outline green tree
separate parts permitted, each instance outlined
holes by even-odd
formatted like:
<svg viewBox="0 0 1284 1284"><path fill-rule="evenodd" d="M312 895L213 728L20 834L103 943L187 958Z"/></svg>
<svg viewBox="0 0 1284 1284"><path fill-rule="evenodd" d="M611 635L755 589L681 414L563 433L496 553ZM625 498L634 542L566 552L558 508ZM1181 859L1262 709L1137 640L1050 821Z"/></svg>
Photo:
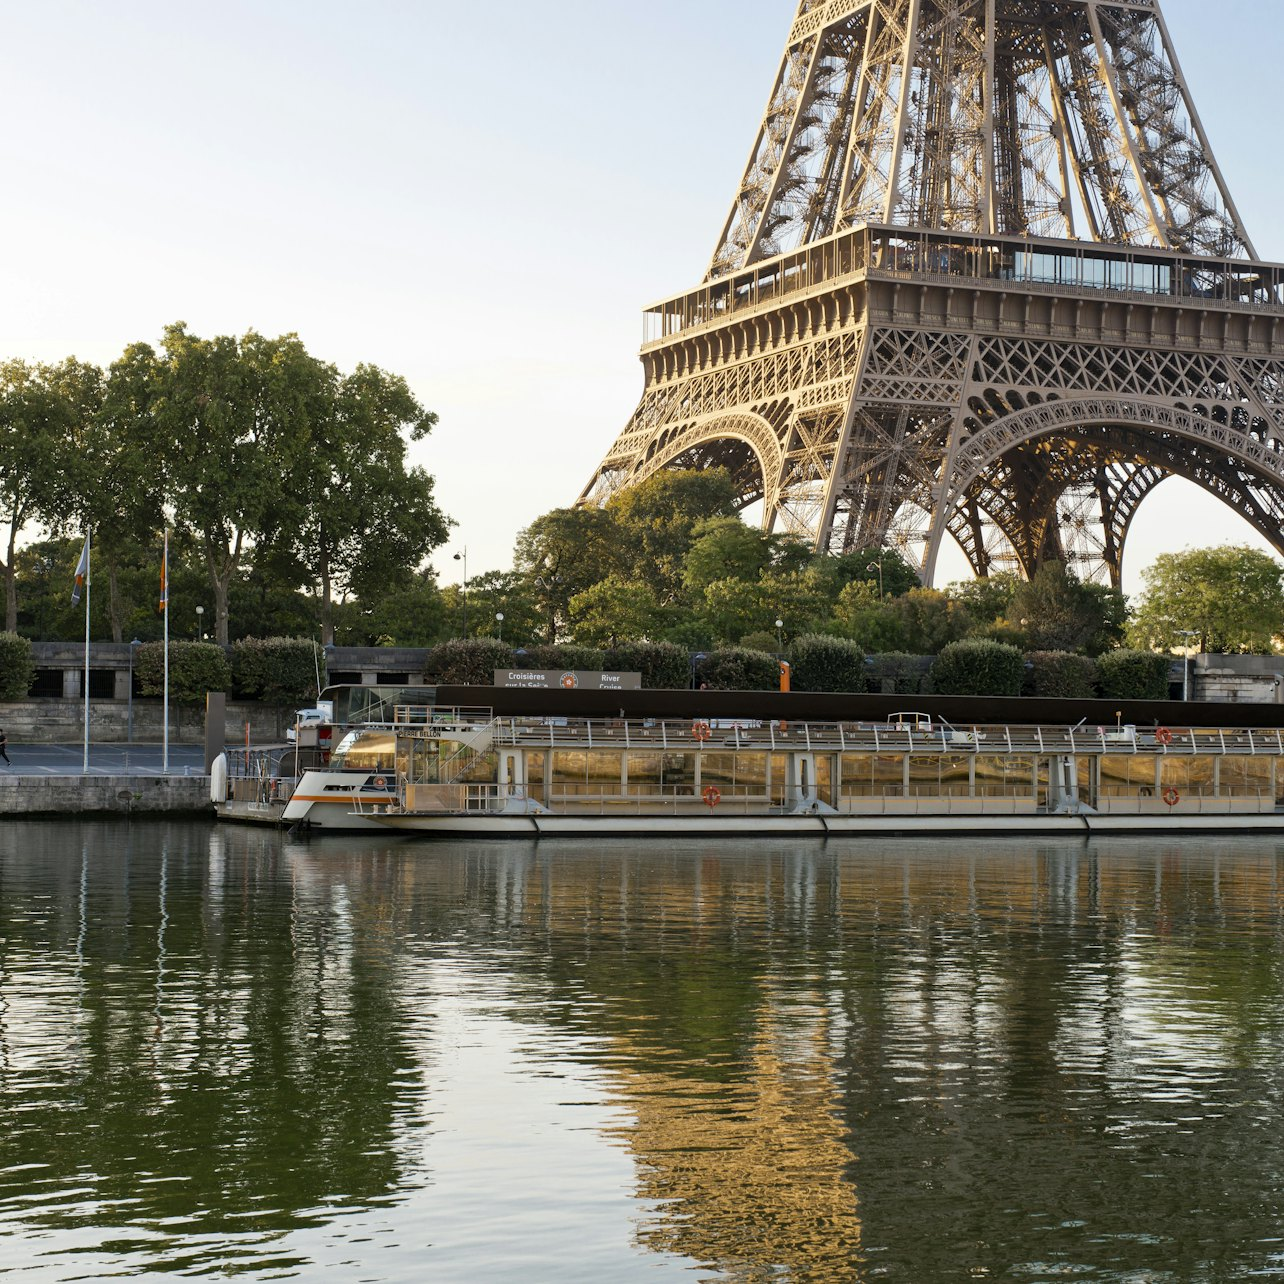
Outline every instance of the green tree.
<svg viewBox="0 0 1284 1284"><path fill-rule="evenodd" d="M545 641L552 644L568 625L571 599L613 574L624 572L627 562L622 550L622 539L612 511L585 506L551 510L536 519L517 536L513 566L527 581L528 589L542 614Z"/></svg>
<svg viewBox="0 0 1284 1284"><path fill-rule="evenodd" d="M896 601L878 597L877 587L864 581L853 581L840 590L833 612L835 629L840 635L854 641L865 653L902 652L909 648L906 620L897 607Z"/></svg>
<svg viewBox="0 0 1284 1284"><path fill-rule="evenodd" d="M947 645L966 637L972 626L972 616L962 604L944 592L928 588L915 587L889 603L890 612L899 620L905 640L903 650L920 655L936 655Z"/></svg>
<svg viewBox="0 0 1284 1284"><path fill-rule="evenodd" d="M947 586L946 592L966 609L977 628L983 628L1009 616L1012 600L1022 583L1021 578L1013 572L1001 571L986 577L979 577L973 580L953 583Z"/></svg>
<svg viewBox="0 0 1284 1284"><path fill-rule="evenodd" d="M725 469L715 468L696 471L664 470L612 497L605 507L619 526L622 553L627 560L625 568L632 578L648 584L662 606L678 599L682 589L684 565L698 526L712 518L735 516L739 498L734 481Z"/></svg>
<svg viewBox="0 0 1284 1284"><path fill-rule="evenodd" d="M737 517L716 517L699 522L692 530L692 542L683 563L683 585L689 593L698 598L710 584L718 580L733 579L749 582L757 581L773 558L773 542L764 532L749 527Z"/></svg>
<svg viewBox="0 0 1284 1284"><path fill-rule="evenodd" d="M873 589L875 598L880 594L886 598L898 597L922 586L915 567L896 549L874 547L817 560L831 586L831 595L836 596L846 584L867 584Z"/></svg>
<svg viewBox="0 0 1284 1284"><path fill-rule="evenodd" d="M661 625L661 613L650 586L612 575L573 598L570 603L570 625L576 642L596 646L613 647L626 641L642 641L652 639Z"/></svg>
<svg viewBox="0 0 1284 1284"><path fill-rule="evenodd" d="M157 598L163 511L164 475L154 455L151 408L153 366L144 353L130 348L109 369L102 386L98 413L88 418L78 457L84 478L81 487L86 520L92 528L98 567L105 570L111 638L120 643L140 605L138 573L145 564L153 576L145 597Z"/></svg>
<svg viewBox="0 0 1284 1284"><path fill-rule="evenodd" d="M0 362L0 522L5 528L5 552L0 564L5 586L5 630L12 633L18 627L17 554L19 536L29 524L41 524L61 532L70 521L84 516L84 505L77 493L86 480L84 470L77 465L76 442L83 434L85 418L96 410L90 392L94 383L94 369L70 358L56 365L33 365L17 360Z"/></svg>
<svg viewBox="0 0 1284 1284"><path fill-rule="evenodd" d="M1276 559L1247 546L1221 546L1160 555L1143 574L1145 589L1128 630L1130 640L1139 647L1172 649L1191 641L1203 652L1269 654L1284 629L1284 569Z"/></svg>
<svg viewBox="0 0 1284 1284"><path fill-rule="evenodd" d="M291 546L318 596L323 643L334 641L334 596L352 593L368 600L408 584L417 565L447 538L450 523L436 505L433 478L420 468L406 466L406 444L423 440L437 423L437 416L420 405L403 378L364 363L345 377L293 350L288 355L297 369L290 388L298 400L296 432L306 426L310 442L290 475L290 489L304 501Z"/></svg>
<svg viewBox="0 0 1284 1284"><path fill-rule="evenodd" d="M469 633L475 637L498 636L515 646L529 645L540 637L542 630L542 618L540 605L527 578L514 571L486 571L469 581ZM503 614L502 622L496 617Z"/></svg>
<svg viewBox="0 0 1284 1284"><path fill-rule="evenodd" d="M1087 649L1095 642L1100 646L1110 644L1111 620L1122 620L1125 608L1121 597L1114 591L1083 583L1059 561L1048 561L1041 566L1031 580L1018 586L1008 607L1006 622L1011 628L1018 628L1032 650L1076 652Z"/></svg>
<svg viewBox="0 0 1284 1284"><path fill-rule="evenodd" d="M214 606L214 633L219 644L229 641L229 589L251 547L263 550L290 539L305 520L310 497L299 492L298 462L310 453L314 430L331 412L330 371L307 353L296 334L270 339L251 331L239 340L226 335L202 340L179 323L165 329L162 352L153 354L140 344L128 355L144 369L150 364L152 434L155 452L164 469L167 493L178 529L192 537L204 565Z"/></svg>

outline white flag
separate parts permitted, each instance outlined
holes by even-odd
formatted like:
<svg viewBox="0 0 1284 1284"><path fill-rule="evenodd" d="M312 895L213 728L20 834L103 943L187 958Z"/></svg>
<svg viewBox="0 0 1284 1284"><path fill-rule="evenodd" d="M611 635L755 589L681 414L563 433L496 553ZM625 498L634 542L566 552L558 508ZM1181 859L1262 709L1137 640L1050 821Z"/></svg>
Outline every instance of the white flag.
<svg viewBox="0 0 1284 1284"><path fill-rule="evenodd" d="M81 556L75 572L75 583L72 595L72 605L77 605L81 602L82 591L89 572L90 541L87 533Z"/></svg>

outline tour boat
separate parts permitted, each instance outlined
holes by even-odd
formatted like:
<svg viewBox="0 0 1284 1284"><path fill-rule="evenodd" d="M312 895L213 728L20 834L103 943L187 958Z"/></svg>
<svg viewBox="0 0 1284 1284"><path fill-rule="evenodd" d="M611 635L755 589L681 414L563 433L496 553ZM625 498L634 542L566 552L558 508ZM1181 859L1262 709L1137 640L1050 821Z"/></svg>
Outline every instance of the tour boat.
<svg viewBox="0 0 1284 1284"><path fill-rule="evenodd" d="M324 769L305 772L284 810L284 821L322 830L382 829L426 836L557 836L985 833L1284 830L1276 799L1284 788L1284 740L1279 729L1206 729L1129 726L952 725L923 712L896 713L879 722L701 719L488 716L438 708L399 711L393 723L350 729Z"/></svg>

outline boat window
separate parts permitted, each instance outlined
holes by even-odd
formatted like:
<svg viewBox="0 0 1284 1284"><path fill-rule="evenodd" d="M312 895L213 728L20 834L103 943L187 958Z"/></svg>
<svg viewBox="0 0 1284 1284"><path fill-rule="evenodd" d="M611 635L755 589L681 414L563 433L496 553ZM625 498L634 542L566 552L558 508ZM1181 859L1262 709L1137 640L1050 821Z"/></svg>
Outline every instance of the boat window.
<svg viewBox="0 0 1284 1284"><path fill-rule="evenodd" d="M395 735L390 732L354 731L346 735L331 755L330 769L393 771L395 756Z"/></svg>
<svg viewBox="0 0 1284 1284"><path fill-rule="evenodd" d="M1228 755L1220 760L1220 792L1222 796L1233 797L1245 796L1266 798L1275 796L1276 757L1262 755L1247 757Z"/></svg>
<svg viewBox="0 0 1284 1284"><path fill-rule="evenodd" d="M975 791L977 797L1002 797L1029 798L1033 796L1034 759L1027 755L978 756L975 761Z"/></svg>
<svg viewBox="0 0 1284 1284"><path fill-rule="evenodd" d="M766 775L767 753L725 753L716 751L704 753L701 758L701 787L712 785L725 797L738 796L763 798L766 793Z"/></svg>
<svg viewBox="0 0 1284 1284"><path fill-rule="evenodd" d="M661 787L662 754L654 753L627 753L628 794L632 796L645 796L658 794Z"/></svg>
<svg viewBox="0 0 1284 1284"><path fill-rule="evenodd" d="M1174 788L1187 797L1213 797L1214 758L1210 756L1172 755L1161 758L1160 791ZM1270 790L1269 782L1263 792L1267 794Z"/></svg>
<svg viewBox="0 0 1284 1284"><path fill-rule="evenodd" d="M551 778L557 796L593 796L619 794L621 757L618 753L607 751L557 750L552 755L553 762Z"/></svg>
<svg viewBox="0 0 1284 1284"><path fill-rule="evenodd" d="M1101 796L1140 796L1145 791L1153 795L1155 783L1155 761L1150 755L1106 755L1101 758L1099 791Z"/></svg>

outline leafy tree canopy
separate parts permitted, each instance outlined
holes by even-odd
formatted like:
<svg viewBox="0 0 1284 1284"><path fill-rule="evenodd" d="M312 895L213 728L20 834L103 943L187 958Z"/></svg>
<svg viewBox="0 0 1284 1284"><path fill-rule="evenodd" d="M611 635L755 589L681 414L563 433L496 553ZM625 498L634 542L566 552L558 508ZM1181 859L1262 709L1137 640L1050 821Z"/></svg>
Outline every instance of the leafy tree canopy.
<svg viewBox="0 0 1284 1284"><path fill-rule="evenodd" d="M1145 588L1128 633L1137 646L1173 649L1190 643L1203 652L1270 654L1284 631L1284 568L1276 559L1247 546L1221 546L1160 555L1143 574Z"/></svg>

